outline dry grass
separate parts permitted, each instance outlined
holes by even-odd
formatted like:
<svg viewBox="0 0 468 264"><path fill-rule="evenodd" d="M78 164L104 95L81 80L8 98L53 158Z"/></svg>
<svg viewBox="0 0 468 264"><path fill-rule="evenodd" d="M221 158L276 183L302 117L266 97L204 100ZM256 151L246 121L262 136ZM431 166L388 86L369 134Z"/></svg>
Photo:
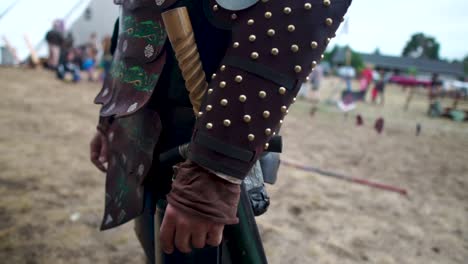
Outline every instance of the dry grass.
<svg viewBox="0 0 468 264"><path fill-rule="evenodd" d="M269 188L272 201L270 211L258 219L269 258L272 263L468 263L468 125L440 119L430 119L424 116L427 104L423 97L417 97L407 113L403 111L404 93L398 89L389 88L386 106L360 105L356 112L364 114L365 127L355 127L352 114L347 119L333 107L323 104L313 119L308 114L309 106L306 101L299 101L293 108L284 125L285 149L283 158L407 188L410 194L406 197L283 167L278 184ZM97 108L91 103L100 86L96 84L66 84L54 80L53 75L47 72L0 68L1 91L0 116L0 259L13 263L141 263L142 252L133 234L131 225L107 232L98 232L103 202L104 177L88 162L88 143L95 127ZM385 118L386 126L383 135L377 135L372 129L372 123L379 115ZM423 131L420 137L414 136L416 122L421 123ZM335 79L324 84L325 93L337 84ZM77 221L71 221L70 216L78 211L81 216Z"/></svg>

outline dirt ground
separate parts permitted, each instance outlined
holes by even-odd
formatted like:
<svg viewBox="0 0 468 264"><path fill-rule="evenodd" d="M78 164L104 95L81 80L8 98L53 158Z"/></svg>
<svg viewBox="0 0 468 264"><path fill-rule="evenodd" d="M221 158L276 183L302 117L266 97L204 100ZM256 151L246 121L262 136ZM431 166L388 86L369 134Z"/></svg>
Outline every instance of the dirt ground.
<svg viewBox="0 0 468 264"><path fill-rule="evenodd" d="M283 159L405 188L408 192L408 196L357 185L283 166L276 185L268 187L272 201L269 211L257 219L270 263L445 263L468 263L468 125L443 119L431 119L424 116L428 104L425 96L415 98L408 111L403 111L405 92L396 87L388 87L385 107L363 104L346 116L333 106L323 103L313 118L309 114L310 106L308 100L299 100L292 108L283 126L284 146ZM142 252L133 234L131 225L104 232L98 232L103 205L104 176L90 164L88 156L88 143L96 124L98 108L91 103L99 88L99 84L69 84L56 81L51 73L40 71L0 68L0 263L143 263ZM322 95L324 99L338 85L336 79L324 81ZM373 123L379 116L385 119L384 134L378 135L373 129ZM363 114L365 125L356 127L354 117L357 113ZM416 123L422 124L421 136L415 136Z"/></svg>

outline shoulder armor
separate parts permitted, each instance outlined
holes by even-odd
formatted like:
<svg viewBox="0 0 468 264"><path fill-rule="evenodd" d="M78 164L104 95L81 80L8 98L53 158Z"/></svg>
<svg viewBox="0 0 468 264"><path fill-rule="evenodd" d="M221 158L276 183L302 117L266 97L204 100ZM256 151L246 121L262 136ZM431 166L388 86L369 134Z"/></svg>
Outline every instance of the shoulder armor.
<svg viewBox="0 0 468 264"><path fill-rule="evenodd" d="M232 11L237 11L246 9L252 6L258 2L260 0L216 0L216 2L223 8Z"/></svg>

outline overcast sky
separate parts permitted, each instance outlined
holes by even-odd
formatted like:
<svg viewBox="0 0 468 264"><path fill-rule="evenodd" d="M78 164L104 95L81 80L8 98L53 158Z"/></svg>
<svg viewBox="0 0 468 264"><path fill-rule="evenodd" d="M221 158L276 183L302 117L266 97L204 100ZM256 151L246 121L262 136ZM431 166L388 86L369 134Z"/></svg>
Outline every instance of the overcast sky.
<svg viewBox="0 0 468 264"><path fill-rule="evenodd" d="M392 0L388 1L382 0L354 0L347 15L349 22L349 35L339 34L332 44L349 44L353 49L363 52L372 52L378 47L383 54L394 55L400 55L406 43L414 32L422 32L436 38L441 45L440 56L444 58L459 59L468 55L468 0Z"/></svg>
<svg viewBox="0 0 468 264"><path fill-rule="evenodd" d="M338 44L342 45L349 44L353 49L363 52L372 52L378 47L383 54L394 55L400 55L405 44L413 33L420 32L433 36L441 43L440 55L444 58L459 59L468 54L468 0L354 0L348 13L349 23L349 35L339 34L331 45ZM23 17L31 19L20 21L34 23L34 18L38 8L32 8ZM10 4L17 0L0 0L0 14ZM61 6L67 4L65 0L56 0L55 5L57 9ZM54 8L48 5L45 9ZM112 1L110 0L97 0L101 1Z"/></svg>

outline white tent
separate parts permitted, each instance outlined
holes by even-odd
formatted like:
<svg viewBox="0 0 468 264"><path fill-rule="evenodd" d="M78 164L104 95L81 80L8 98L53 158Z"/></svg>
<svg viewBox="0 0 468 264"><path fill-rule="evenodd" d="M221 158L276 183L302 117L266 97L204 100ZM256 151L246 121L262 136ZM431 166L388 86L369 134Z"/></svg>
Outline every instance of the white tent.
<svg viewBox="0 0 468 264"><path fill-rule="evenodd" d="M8 40L12 47L16 48L16 54L21 61L25 60L30 54L25 39L25 34L40 56L47 56L47 48L44 38L47 32L51 29L53 21L60 19L64 21L66 31L69 30L73 33L76 44L82 44L92 32L96 32L99 38L112 33L114 22L118 15L118 7L114 5L112 0L40 0L0 0L0 46L5 46L4 38Z"/></svg>

